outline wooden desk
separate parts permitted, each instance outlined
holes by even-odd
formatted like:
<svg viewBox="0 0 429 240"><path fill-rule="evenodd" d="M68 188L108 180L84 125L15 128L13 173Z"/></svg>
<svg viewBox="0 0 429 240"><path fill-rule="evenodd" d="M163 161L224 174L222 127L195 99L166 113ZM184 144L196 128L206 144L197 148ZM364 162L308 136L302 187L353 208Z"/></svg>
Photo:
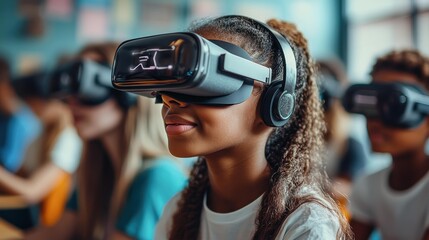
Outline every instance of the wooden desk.
<svg viewBox="0 0 429 240"><path fill-rule="evenodd" d="M19 196L1 195L0 196L0 210L8 209L12 209L23 208L28 207L28 203L25 201L23 197Z"/></svg>
<svg viewBox="0 0 429 240"><path fill-rule="evenodd" d="M16 227L0 218L0 240L14 240L23 239L23 235L22 231L17 228Z"/></svg>

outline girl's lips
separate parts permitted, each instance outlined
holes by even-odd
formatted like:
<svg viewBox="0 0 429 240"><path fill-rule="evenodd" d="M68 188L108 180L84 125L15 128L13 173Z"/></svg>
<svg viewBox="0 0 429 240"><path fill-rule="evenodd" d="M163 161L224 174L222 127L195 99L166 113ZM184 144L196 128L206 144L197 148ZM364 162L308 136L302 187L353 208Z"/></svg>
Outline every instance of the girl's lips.
<svg viewBox="0 0 429 240"><path fill-rule="evenodd" d="M196 127L194 126L196 125L166 125L166 131L167 135L179 135L188 131Z"/></svg>
<svg viewBox="0 0 429 240"><path fill-rule="evenodd" d="M165 126L165 127L167 135L179 135L189 131L197 126L197 124L182 117L178 115L168 115L164 118Z"/></svg>

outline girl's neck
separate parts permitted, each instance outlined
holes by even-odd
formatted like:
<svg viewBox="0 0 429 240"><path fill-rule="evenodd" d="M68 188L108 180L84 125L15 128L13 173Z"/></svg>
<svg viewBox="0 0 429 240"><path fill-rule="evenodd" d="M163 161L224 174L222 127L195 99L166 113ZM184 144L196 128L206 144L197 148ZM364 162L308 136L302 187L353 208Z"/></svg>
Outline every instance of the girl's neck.
<svg viewBox="0 0 429 240"><path fill-rule="evenodd" d="M101 141L103 145L106 150L115 172L115 179L119 179L119 177L122 167L123 157L123 153L121 148L122 144L122 140L123 132L121 127L118 127L114 129L113 130L106 133L101 137Z"/></svg>
<svg viewBox="0 0 429 240"><path fill-rule="evenodd" d="M390 173L389 179L389 183L390 187L396 190L404 190L408 189L418 182L429 170L429 159L426 155L423 149L420 151L416 151L402 155L392 156L392 169Z"/></svg>
<svg viewBox="0 0 429 240"><path fill-rule="evenodd" d="M235 211L247 205L256 199L268 189L271 172L268 163L265 158L265 144L253 145L251 146L263 146L258 148L241 147L241 150L236 148L216 153L209 156L204 156L207 162L210 187L207 198L207 204L212 211L224 213Z"/></svg>

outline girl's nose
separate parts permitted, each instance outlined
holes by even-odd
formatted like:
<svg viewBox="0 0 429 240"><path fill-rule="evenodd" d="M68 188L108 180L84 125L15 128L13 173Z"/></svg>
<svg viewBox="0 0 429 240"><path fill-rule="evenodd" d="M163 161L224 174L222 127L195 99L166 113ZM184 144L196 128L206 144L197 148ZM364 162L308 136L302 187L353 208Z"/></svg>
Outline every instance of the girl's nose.
<svg viewBox="0 0 429 240"><path fill-rule="evenodd" d="M161 95L162 100L164 105L167 105L170 109L173 106L182 108L188 106L188 103L181 101L178 100L169 96L165 95Z"/></svg>

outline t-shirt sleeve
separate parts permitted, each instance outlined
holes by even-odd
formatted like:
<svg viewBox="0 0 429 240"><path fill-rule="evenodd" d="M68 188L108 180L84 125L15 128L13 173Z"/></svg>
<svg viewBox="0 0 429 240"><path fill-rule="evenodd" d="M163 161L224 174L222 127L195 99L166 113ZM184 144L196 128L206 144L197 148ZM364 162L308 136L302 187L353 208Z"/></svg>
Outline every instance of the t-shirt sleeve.
<svg viewBox="0 0 429 240"><path fill-rule="evenodd" d="M370 189L369 191L370 186L368 180L369 176L363 176L356 180L352 187L352 191L350 196L348 208L352 218L362 222L369 223L373 222L373 215L372 217L370 194L369 196Z"/></svg>
<svg viewBox="0 0 429 240"><path fill-rule="evenodd" d="M307 203L302 205L297 209L286 219L284 224L280 232L280 239L295 240L303 240L336 239L340 226L338 217L327 208L317 203Z"/></svg>
<svg viewBox="0 0 429 240"><path fill-rule="evenodd" d="M80 161L82 148L82 143L74 128L65 128L58 138L56 143L52 151L51 156L52 162L57 166L65 171L69 173L74 173L78 166Z"/></svg>
<svg viewBox="0 0 429 240"><path fill-rule="evenodd" d="M24 153L29 144L34 140L39 133L41 128L39 120L35 117L33 113L26 106L22 106L16 114L9 118L8 125L6 129L0 135L7 137L5 144L4 149L0 148L0 158L3 162L4 167L11 172L16 172L19 168L24 158Z"/></svg>
<svg viewBox="0 0 429 240"><path fill-rule="evenodd" d="M186 179L184 174L180 168L173 163L167 160L163 160L149 168L139 173L135 178L128 191L126 199L120 213L116 226L118 230L135 239L153 239L156 224L160 218L165 205L175 194L182 190L186 183Z"/></svg>
<svg viewBox="0 0 429 240"><path fill-rule="evenodd" d="M156 240L168 240L169 238L169 232L171 231L173 219L173 216L177 210L178 206L178 201L180 200L182 191L181 193L176 194L168 203L165 208L159 221L156 226L155 237Z"/></svg>

